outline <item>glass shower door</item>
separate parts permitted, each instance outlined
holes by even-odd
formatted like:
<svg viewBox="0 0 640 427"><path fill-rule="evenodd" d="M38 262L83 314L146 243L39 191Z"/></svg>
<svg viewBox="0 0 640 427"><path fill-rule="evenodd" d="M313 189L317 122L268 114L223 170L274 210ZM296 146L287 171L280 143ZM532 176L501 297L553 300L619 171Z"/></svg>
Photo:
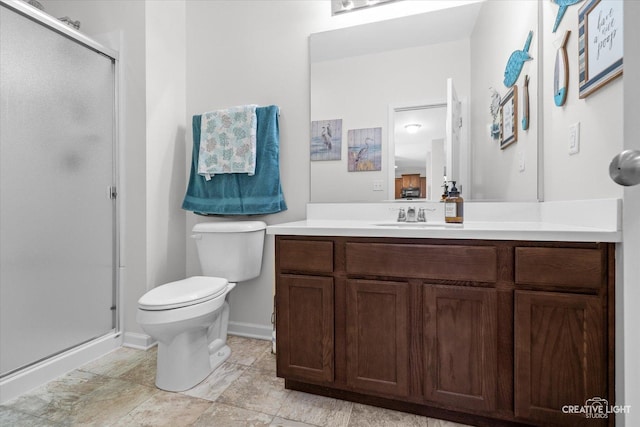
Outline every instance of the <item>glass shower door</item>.
<svg viewBox="0 0 640 427"><path fill-rule="evenodd" d="M4 6L0 4L0 377L105 334L114 329L115 261L115 202L111 199L109 188L114 184L115 106L115 68L113 59Z"/></svg>

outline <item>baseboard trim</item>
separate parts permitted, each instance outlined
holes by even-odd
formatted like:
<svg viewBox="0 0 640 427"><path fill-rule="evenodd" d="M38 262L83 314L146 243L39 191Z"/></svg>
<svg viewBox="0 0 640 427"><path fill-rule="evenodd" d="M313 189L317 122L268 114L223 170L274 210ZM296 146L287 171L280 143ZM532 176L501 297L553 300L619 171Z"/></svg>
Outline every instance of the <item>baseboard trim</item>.
<svg viewBox="0 0 640 427"><path fill-rule="evenodd" d="M48 382L108 353L121 346L122 342L122 337L120 333L111 333L38 363L0 380L0 405Z"/></svg>
<svg viewBox="0 0 640 427"><path fill-rule="evenodd" d="M229 321L228 334L240 336L249 338L253 338L265 340L271 340L272 334L272 324L266 325L255 324L240 322Z"/></svg>
<svg viewBox="0 0 640 427"><path fill-rule="evenodd" d="M156 345L157 343L153 338L148 335L140 333L130 332L125 332L122 345L125 347L128 347L136 349L145 350L145 351Z"/></svg>

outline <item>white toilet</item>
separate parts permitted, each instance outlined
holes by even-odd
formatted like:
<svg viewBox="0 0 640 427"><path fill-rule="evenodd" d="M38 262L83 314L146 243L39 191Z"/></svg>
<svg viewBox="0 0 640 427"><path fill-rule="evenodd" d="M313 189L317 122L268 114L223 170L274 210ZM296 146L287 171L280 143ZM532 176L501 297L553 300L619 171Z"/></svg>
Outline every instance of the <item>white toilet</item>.
<svg viewBox="0 0 640 427"><path fill-rule="evenodd" d="M208 222L195 225L192 236L196 241L200 263L204 276L196 276L158 286L145 294L138 300L137 321L145 332L158 342L156 385L161 389L169 391L183 391L191 388L199 383L228 358L231 352L226 342L229 313L228 295L238 282L245 281L259 276L261 268L264 238L266 223L259 221L238 222Z"/></svg>

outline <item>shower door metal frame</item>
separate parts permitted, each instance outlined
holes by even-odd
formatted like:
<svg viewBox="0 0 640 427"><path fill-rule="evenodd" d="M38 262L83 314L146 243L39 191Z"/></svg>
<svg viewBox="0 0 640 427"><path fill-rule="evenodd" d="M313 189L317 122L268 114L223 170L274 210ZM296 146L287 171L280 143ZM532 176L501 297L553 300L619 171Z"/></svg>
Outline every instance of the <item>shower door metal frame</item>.
<svg viewBox="0 0 640 427"><path fill-rule="evenodd" d="M5 7L71 40L99 54L106 56L112 60L113 73L114 77L113 114L112 185L105 189L112 201L112 224L113 230L112 253L112 263L113 267L112 278L113 303L112 308L112 330L102 335L47 356L48 357L28 364L3 376L3 380L8 379L57 356L73 350L83 345L106 336L113 335L115 339L121 335L122 313L120 309L122 304L120 286L120 220L121 204L119 200L120 187L119 164L119 117L120 65L118 52L103 45L67 25L55 18L20 0L0 0L0 5Z"/></svg>

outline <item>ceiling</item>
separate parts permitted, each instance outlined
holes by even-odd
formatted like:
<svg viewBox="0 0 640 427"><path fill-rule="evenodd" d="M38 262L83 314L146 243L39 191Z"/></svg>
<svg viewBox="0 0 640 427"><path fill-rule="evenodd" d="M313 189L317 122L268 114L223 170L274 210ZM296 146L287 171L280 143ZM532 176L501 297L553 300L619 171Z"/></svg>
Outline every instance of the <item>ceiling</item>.
<svg viewBox="0 0 640 427"><path fill-rule="evenodd" d="M310 41L311 63L315 62L363 55L398 49L443 43L468 38L472 32L483 2L478 2L460 6L394 19L344 28L339 31L330 31L312 34ZM449 25L455 21L458 25Z"/></svg>

